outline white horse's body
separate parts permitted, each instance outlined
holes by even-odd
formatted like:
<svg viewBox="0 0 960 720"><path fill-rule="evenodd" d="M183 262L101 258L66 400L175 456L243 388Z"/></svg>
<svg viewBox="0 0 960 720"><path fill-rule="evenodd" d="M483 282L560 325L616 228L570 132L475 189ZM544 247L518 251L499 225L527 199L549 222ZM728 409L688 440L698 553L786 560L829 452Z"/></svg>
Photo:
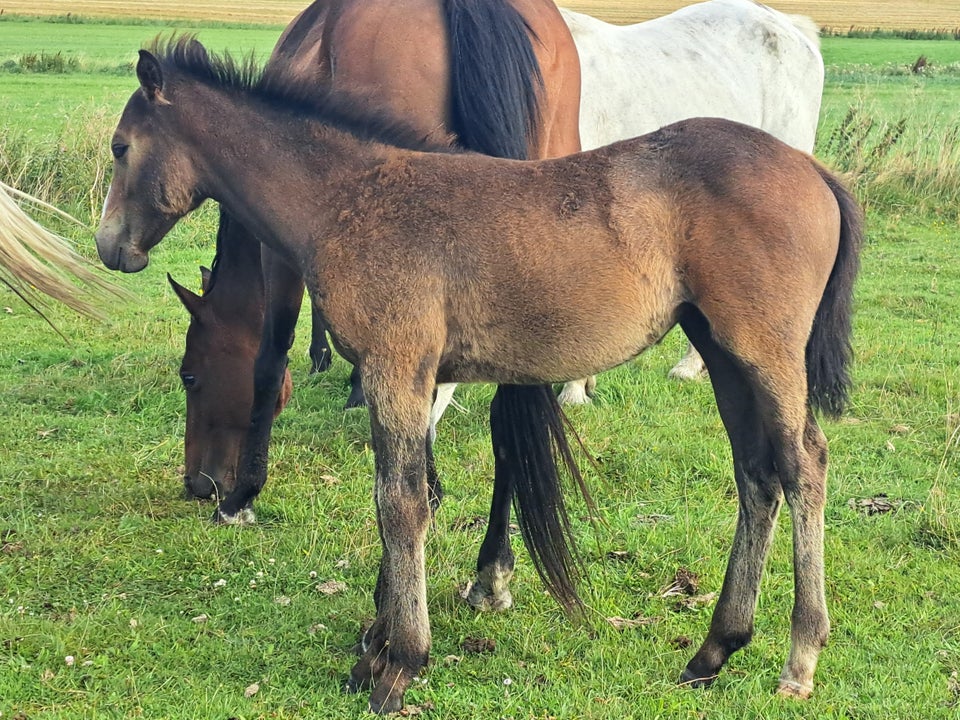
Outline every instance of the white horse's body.
<svg viewBox="0 0 960 720"><path fill-rule="evenodd" d="M751 0L710 0L653 20L628 26L615 26L586 15L561 9L580 53L582 82L580 116L581 143L584 151L650 132L667 124L692 117L721 117L761 128L806 153L813 150L822 94L824 73L817 28L809 18L786 15ZM703 362L692 348L671 372L673 377L691 378L702 374ZM586 380L566 384L560 400L567 403L587 403Z"/></svg>

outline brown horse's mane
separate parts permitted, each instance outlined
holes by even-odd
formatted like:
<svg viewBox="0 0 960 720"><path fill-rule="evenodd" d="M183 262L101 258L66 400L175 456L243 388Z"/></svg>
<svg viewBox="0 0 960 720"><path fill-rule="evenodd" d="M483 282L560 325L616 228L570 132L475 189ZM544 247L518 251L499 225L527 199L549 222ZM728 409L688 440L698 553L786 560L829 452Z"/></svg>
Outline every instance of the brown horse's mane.
<svg viewBox="0 0 960 720"><path fill-rule="evenodd" d="M377 106L373 99L360 93L339 91L312 81L305 81L283 70L282 66L259 66L252 53L238 60L228 52L218 55L209 53L193 34L178 34L165 39L158 36L145 49L156 57L164 68L211 86L240 92L267 105L273 110L314 119L348 133L364 141L373 141L409 150L452 153L460 151L452 142L438 142L434 136L426 136L408 123Z"/></svg>

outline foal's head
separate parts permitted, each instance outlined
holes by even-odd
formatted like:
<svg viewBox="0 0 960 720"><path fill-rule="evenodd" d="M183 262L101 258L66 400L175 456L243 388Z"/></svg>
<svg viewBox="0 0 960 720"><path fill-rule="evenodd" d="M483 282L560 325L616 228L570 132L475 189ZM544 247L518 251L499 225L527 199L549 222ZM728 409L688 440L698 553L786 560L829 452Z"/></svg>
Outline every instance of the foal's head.
<svg viewBox="0 0 960 720"><path fill-rule="evenodd" d="M160 60L150 52L141 49L136 71L140 86L127 103L111 142L113 160L113 177L104 205L100 226L95 235L98 252L102 261L109 269L138 272L148 265L148 252L169 232L179 219L199 205L203 198L197 189L197 175L193 160L185 145L170 128L174 100L167 91L163 68ZM195 64L204 61L206 55L202 46L191 38L182 38L174 47L183 59L192 56Z"/></svg>

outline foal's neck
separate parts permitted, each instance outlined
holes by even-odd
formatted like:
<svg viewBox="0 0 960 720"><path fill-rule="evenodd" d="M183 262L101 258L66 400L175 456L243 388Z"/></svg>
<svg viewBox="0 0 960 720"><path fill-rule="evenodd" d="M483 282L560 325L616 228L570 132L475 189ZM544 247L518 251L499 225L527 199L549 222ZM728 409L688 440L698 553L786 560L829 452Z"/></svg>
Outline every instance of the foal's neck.
<svg viewBox="0 0 960 720"><path fill-rule="evenodd" d="M338 211L333 199L346 178L362 173L390 154L391 148L375 143L363 142L347 132L323 123L320 119L304 118L271 108L261 101L241 93L209 89L200 102L187 111L191 116L184 119L202 164L200 183L205 195L217 201L257 238L296 265L336 222Z"/></svg>

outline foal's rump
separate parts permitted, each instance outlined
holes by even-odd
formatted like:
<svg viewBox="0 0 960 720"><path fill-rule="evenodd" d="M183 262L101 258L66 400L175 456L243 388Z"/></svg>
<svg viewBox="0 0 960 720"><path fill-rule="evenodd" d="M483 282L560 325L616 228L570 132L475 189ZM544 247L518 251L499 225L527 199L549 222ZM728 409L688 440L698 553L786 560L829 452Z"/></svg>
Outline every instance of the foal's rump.
<svg viewBox="0 0 960 720"><path fill-rule="evenodd" d="M695 119L673 124L651 134L574 157L519 167L498 184L485 175L489 193L507 190L518 199L501 203L497 219L471 209L462 220L486 227L472 237L483 237L486 247L473 247L461 255L479 261L477 268L462 267L447 278L447 344L441 363L441 381L552 382L599 372L630 359L661 338L677 321L682 304L693 304L708 320L714 340L748 363L761 365L775 343L781 360L801 369L813 320L838 253L840 214L837 199L813 158L752 127L720 119ZM536 190L524 193L520 179L538 175ZM473 205L484 205L482 194Z"/></svg>

